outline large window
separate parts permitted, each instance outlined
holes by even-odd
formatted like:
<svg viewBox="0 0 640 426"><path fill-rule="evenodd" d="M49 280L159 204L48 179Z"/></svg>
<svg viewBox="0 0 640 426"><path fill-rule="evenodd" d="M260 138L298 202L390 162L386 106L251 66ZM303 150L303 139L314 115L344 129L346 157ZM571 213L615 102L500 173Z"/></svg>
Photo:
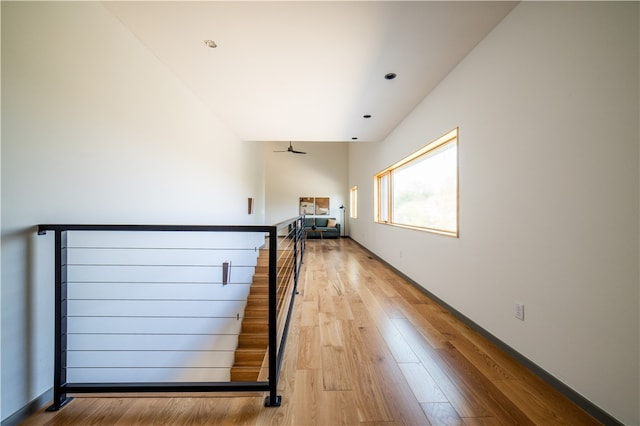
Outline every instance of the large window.
<svg viewBox="0 0 640 426"><path fill-rule="evenodd" d="M357 196L358 188L357 186L353 186L350 190L350 218L357 218L358 213L357 212Z"/></svg>
<svg viewBox="0 0 640 426"><path fill-rule="evenodd" d="M412 154L379 173L375 177L376 212L374 217L377 222L407 227L454 236L458 236L458 129L456 128Z"/></svg>

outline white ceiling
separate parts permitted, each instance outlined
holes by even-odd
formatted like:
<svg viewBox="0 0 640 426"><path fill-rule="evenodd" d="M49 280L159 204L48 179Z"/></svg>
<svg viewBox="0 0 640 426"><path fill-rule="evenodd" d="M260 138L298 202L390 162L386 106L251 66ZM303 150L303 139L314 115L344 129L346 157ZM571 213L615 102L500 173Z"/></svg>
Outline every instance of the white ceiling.
<svg viewBox="0 0 640 426"><path fill-rule="evenodd" d="M103 3L146 46L244 140L269 141L350 141L356 136L360 142L382 140L476 45L515 6L515 2L353 1L260 1L256 2L182 1L116 1ZM215 50L205 46L205 39L214 40L218 46ZM391 72L398 74L395 80L385 80L384 75Z"/></svg>

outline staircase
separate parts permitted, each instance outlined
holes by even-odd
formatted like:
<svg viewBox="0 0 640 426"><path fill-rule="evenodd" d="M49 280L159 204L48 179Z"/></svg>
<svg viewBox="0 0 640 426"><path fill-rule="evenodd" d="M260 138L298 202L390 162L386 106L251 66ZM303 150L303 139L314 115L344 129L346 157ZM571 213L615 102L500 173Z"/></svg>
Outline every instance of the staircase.
<svg viewBox="0 0 640 426"><path fill-rule="evenodd" d="M269 264L269 250L260 250L250 291L245 309L240 333L238 339L238 346L235 352L234 364L231 369L230 381L257 381L267 353L269 333L269 317L268 313L269 297L269 278L268 274ZM290 286L282 284L291 282L293 270L293 259L291 251L278 251L278 279L277 312L280 319L282 302Z"/></svg>

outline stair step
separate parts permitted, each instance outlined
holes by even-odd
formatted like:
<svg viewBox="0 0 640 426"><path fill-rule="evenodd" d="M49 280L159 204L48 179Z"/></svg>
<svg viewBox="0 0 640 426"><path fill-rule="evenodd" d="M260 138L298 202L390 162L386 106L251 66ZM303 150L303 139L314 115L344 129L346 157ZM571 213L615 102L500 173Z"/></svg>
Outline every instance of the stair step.
<svg viewBox="0 0 640 426"><path fill-rule="evenodd" d="M245 307L243 318L255 318L257 317L266 319L268 317L269 307L261 304L253 304Z"/></svg>
<svg viewBox="0 0 640 426"><path fill-rule="evenodd" d="M252 286L251 289L251 294L267 296L269 292L269 287L267 286Z"/></svg>
<svg viewBox="0 0 640 426"><path fill-rule="evenodd" d="M277 253L277 259L279 260L290 259L294 257L294 254L292 250L279 250ZM269 264L269 254L270 253L266 252L265 253L260 255L257 260L256 265L261 266L265 266Z"/></svg>
<svg viewBox="0 0 640 426"><path fill-rule="evenodd" d="M249 314L245 313L244 317L242 317L242 322L248 325L257 325L261 324L268 325L268 314L266 313L250 312Z"/></svg>
<svg viewBox="0 0 640 426"><path fill-rule="evenodd" d="M238 344L238 348L257 349L265 349L268 345L268 333L244 333L239 336Z"/></svg>
<svg viewBox="0 0 640 426"><path fill-rule="evenodd" d="M262 349L237 349L235 352L235 359L234 366L255 366L260 367L264 359L266 352L266 348Z"/></svg>
<svg viewBox="0 0 640 426"><path fill-rule="evenodd" d="M238 347L235 352L235 361L231 371L231 381L257 381L266 356L269 338L268 332L269 328L268 314L269 306L269 250L261 249L258 257L250 290L244 312L240 334L238 338ZM278 282L280 283L290 278L293 270L293 253L289 250L279 250L276 254L278 261L276 268ZM277 292L281 294L282 288Z"/></svg>
<svg viewBox="0 0 640 426"><path fill-rule="evenodd" d="M268 294L261 294L251 293L251 291L247 298L248 305L250 303L256 303L266 305L264 306L268 305L268 301L269 299Z"/></svg>
<svg viewBox="0 0 640 426"><path fill-rule="evenodd" d="M268 283L268 274L269 268L266 266L256 266L254 271L254 275L253 280L254 283L263 281ZM289 261L288 263L277 266L277 274L282 274L286 270L293 270L293 263Z"/></svg>
<svg viewBox="0 0 640 426"><path fill-rule="evenodd" d="M244 314L243 321L255 320L254 323L261 323L267 325L268 323L268 310L245 310Z"/></svg>
<svg viewBox="0 0 640 426"><path fill-rule="evenodd" d="M263 316L265 319L268 315L269 308L265 305L256 303L256 304L247 305L244 310L244 317L246 318L250 317Z"/></svg>
<svg viewBox="0 0 640 426"><path fill-rule="evenodd" d="M247 381L249 382L256 381L259 376L260 372L260 367L231 367L231 381Z"/></svg>
<svg viewBox="0 0 640 426"><path fill-rule="evenodd" d="M257 334L268 333L269 328L267 320L263 318L246 318L242 320L241 333L242 334L246 333L251 334Z"/></svg>
<svg viewBox="0 0 640 426"><path fill-rule="evenodd" d="M249 301L245 307L245 313L248 311L268 311L269 306L268 303L261 301Z"/></svg>

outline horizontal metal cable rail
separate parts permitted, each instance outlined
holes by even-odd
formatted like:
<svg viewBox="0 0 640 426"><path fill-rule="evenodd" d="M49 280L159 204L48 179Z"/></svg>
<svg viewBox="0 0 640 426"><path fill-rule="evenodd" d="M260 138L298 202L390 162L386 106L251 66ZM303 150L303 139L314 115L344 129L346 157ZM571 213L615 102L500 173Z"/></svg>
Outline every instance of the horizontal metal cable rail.
<svg viewBox="0 0 640 426"><path fill-rule="evenodd" d="M38 226L38 235L54 232L55 282L55 305L54 400L49 410L58 410L71 400L67 393L268 391L265 406L280 406L281 398L277 393L277 386L304 250L303 218L296 217L275 225L100 225L46 224ZM240 334L247 314L249 294L265 291L257 311L263 313L268 335L257 340L267 343L265 363L255 380L231 380L230 372L235 358L237 363ZM265 286L255 284L256 280L264 280ZM257 261L263 255L268 261Z"/></svg>

